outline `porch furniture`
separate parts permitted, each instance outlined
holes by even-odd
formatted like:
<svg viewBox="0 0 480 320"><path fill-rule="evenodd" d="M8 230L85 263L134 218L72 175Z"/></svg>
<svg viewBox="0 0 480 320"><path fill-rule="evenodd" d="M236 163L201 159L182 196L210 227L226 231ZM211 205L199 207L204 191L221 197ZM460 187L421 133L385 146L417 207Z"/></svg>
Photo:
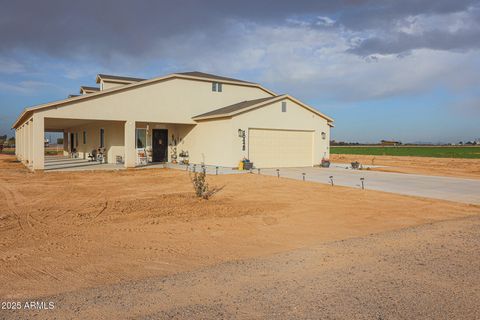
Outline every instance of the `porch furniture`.
<svg viewBox="0 0 480 320"><path fill-rule="evenodd" d="M89 161L96 161L97 159L97 151L98 150L94 149L91 151L92 152L88 154Z"/></svg>
<svg viewBox="0 0 480 320"><path fill-rule="evenodd" d="M76 149L74 148L71 152L71 158L76 158L74 159L78 158L78 153Z"/></svg>
<svg viewBox="0 0 480 320"><path fill-rule="evenodd" d="M137 149L137 165L147 165L148 163L147 153L145 149L141 148Z"/></svg>
<svg viewBox="0 0 480 320"><path fill-rule="evenodd" d="M100 148L96 151L98 151L97 156L97 161L99 161L101 163L106 163L106 159L105 148Z"/></svg>

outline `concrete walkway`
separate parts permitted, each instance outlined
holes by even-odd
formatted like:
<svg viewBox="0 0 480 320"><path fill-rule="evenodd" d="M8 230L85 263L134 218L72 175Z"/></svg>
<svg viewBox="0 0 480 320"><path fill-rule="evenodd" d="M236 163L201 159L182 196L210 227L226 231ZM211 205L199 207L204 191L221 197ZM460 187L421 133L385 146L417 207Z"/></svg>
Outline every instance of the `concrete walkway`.
<svg viewBox="0 0 480 320"><path fill-rule="evenodd" d="M124 169L123 165L109 164L103 164L99 162L95 161L90 161L85 159L65 157L61 156L46 156L45 159L45 166L44 170L48 172L78 171L101 170L119 170Z"/></svg>
<svg viewBox="0 0 480 320"><path fill-rule="evenodd" d="M299 168L283 168L279 169L280 177L302 180L304 172L306 181L312 181L321 183L330 184L330 177L333 177L334 184L337 185L357 188L361 188L361 182L360 178L364 178L364 185L367 190L375 190L408 195L439 199L475 204L480 204L480 180L410 174L379 172L380 171L358 170L346 169L340 165L333 168L319 168L315 167ZM276 169L260 169L261 174L276 176L277 174ZM252 172L256 173L259 171L255 170Z"/></svg>

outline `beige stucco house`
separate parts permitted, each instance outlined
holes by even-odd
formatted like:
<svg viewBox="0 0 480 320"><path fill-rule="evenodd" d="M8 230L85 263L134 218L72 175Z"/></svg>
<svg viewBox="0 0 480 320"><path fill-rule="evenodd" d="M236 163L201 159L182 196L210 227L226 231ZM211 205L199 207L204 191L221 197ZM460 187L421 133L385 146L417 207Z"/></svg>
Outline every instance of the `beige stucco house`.
<svg viewBox="0 0 480 320"><path fill-rule="evenodd" d="M44 132L64 132L64 153L69 156L73 153L80 158L87 158L92 150L102 148L107 163L123 163L125 167L134 167L140 164L139 155L148 155L147 162L165 162L187 160L191 163L235 167L244 158L249 158L259 168L270 167L311 166L320 162L322 158L329 156L329 140L333 119L289 95L278 95L258 84L199 72L186 72L150 79L143 79L99 74L96 79L99 87L80 87L80 95L72 95L66 99L27 108L21 113L13 126L16 133L16 157L34 170L44 169Z"/></svg>

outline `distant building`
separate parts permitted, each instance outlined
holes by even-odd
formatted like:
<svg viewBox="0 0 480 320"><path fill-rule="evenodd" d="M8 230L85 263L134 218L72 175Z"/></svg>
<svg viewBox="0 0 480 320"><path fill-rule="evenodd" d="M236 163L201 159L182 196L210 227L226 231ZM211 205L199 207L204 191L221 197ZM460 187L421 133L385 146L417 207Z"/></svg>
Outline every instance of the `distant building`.
<svg viewBox="0 0 480 320"><path fill-rule="evenodd" d="M395 146L402 145L402 142L398 141L381 140L380 143L381 145L390 146Z"/></svg>

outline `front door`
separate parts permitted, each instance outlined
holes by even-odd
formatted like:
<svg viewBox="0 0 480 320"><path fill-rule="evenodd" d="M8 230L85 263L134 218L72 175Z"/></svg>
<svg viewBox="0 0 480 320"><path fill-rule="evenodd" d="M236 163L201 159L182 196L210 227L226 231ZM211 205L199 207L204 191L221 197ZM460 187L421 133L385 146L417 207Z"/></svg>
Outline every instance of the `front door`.
<svg viewBox="0 0 480 320"><path fill-rule="evenodd" d="M168 157L167 153L168 149L168 129L152 129L152 162L167 162Z"/></svg>

